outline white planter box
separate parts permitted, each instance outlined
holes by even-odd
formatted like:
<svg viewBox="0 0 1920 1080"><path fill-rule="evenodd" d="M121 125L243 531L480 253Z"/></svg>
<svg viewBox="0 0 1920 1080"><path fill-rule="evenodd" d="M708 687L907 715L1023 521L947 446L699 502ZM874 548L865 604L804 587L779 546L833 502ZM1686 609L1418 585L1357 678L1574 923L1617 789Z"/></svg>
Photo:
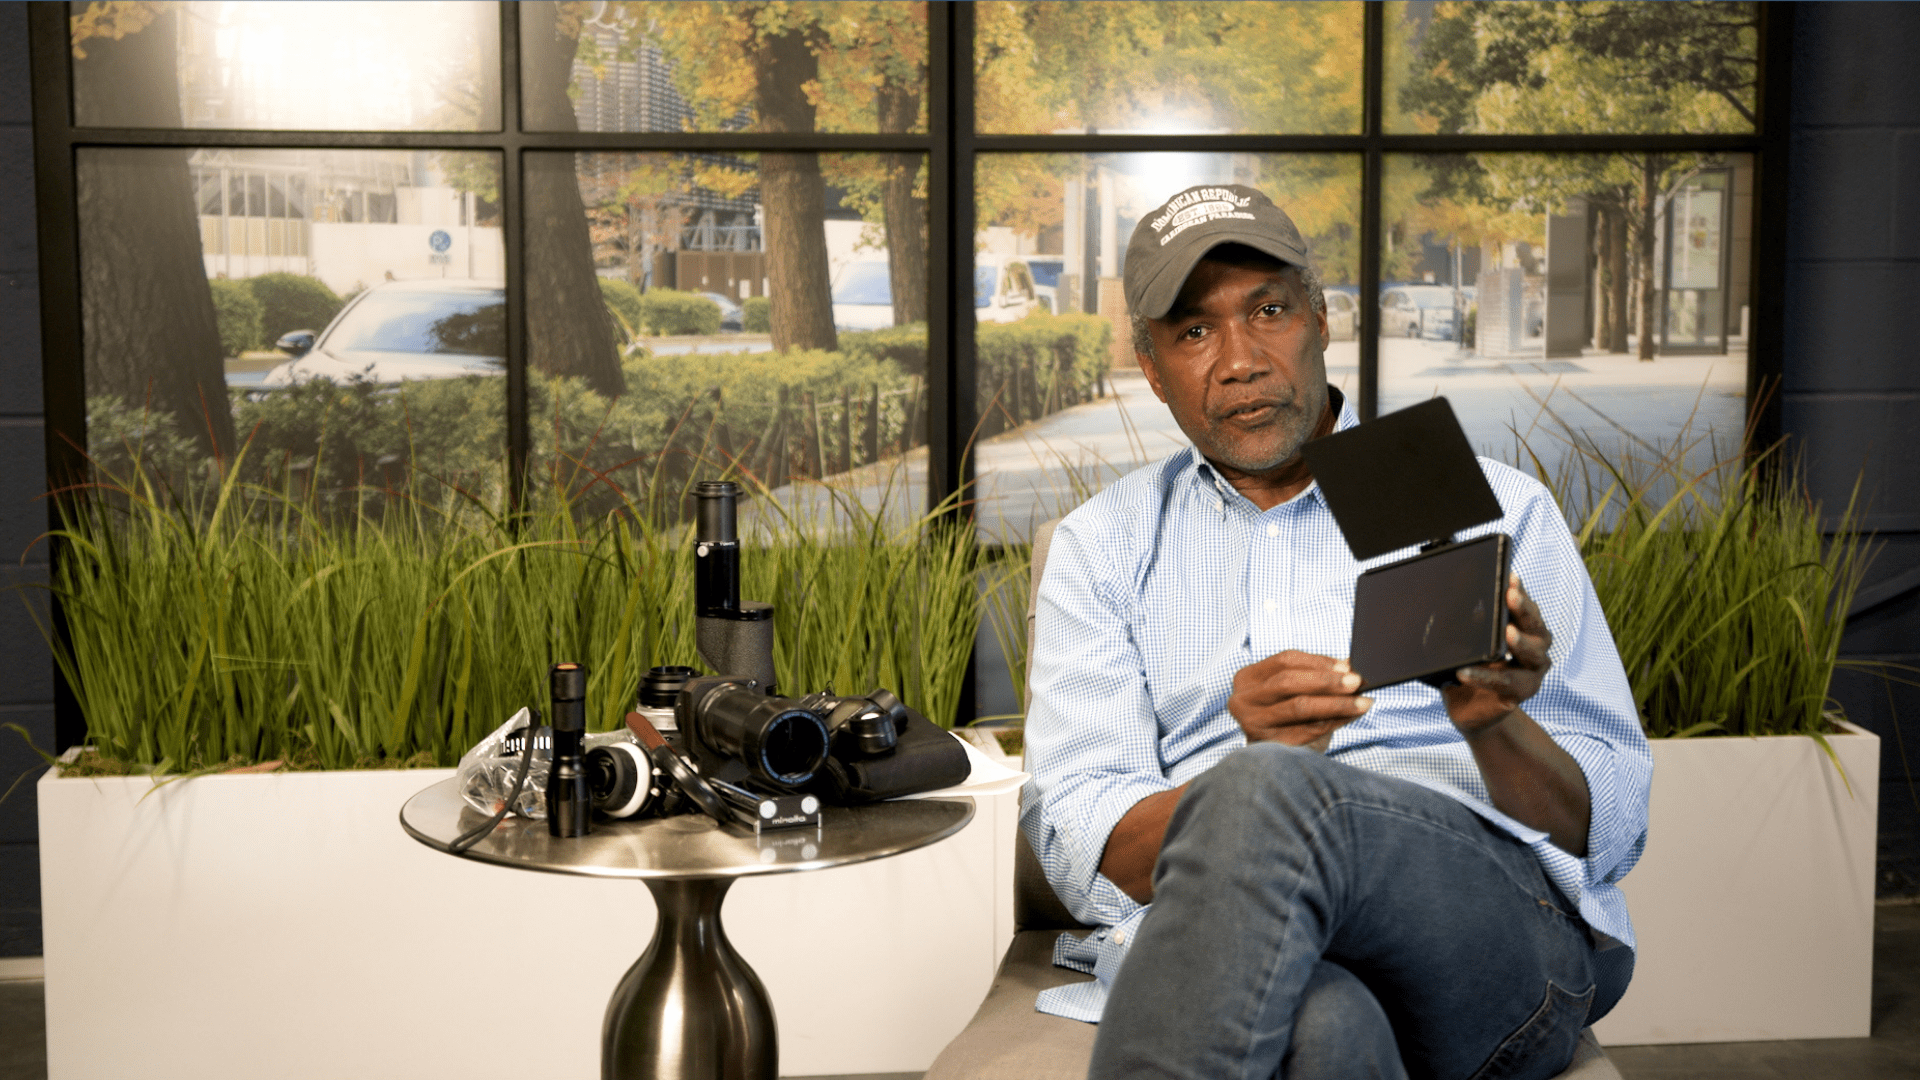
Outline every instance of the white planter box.
<svg viewBox="0 0 1920 1080"><path fill-rule="evenodd" d="M1643 859L1622 883L1638 938L1637 970L1626 996L1594 1030L1603 1045L1861 1037L1870 1035L1879 743L1877 736L1848 723L1847 733L1827 739L1846 769L1845 782L1815 741L1804 737L1655 739L1650 832Z"/></svg>
<svg viewBox="0 0 1920 1080"><path fill-rule="evenodd" d="M161 1078L456 1080L598 1077L602 1017L608 996L651 939L655 910L644 884L514 871L449 857L406 837L397 818L404 800L452 770L208 776L154 788L148 779L43 778L38 784L50 1080ZM741 881L729 894L722 917L731 941L762 978L776 1007L783 1075L922 1071L974 1013L1012 934L1011 876L1017 793L978 799L976 817L960 834L920 851L857 866Z"/></svg>

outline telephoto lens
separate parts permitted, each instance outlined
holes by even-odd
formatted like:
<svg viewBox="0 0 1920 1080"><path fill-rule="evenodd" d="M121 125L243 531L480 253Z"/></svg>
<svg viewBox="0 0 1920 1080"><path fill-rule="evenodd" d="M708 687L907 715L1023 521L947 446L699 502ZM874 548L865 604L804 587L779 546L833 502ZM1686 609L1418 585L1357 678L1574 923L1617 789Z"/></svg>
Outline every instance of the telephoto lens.
<svg viewBox="0 0 1920 1080"><path fill-rule="evenodd" d="M821 717L797 701L764 694L752 681L711 677L689 680L679 702L679 726L683 733L691 732L697 747L711 754L740 761L753 780L780 790L805 784L826 761L831 741Z"/></svg>
<svg viewBox="0 0 1920 1080"><path fill-rule="evenodd" d="M553 750L546 793L547 819L550 834L556 837L576 837L588 834L591 828L591 793L583 757L587 671L581 664L566 662L554 665L550 671L551 723Z"/></svg>

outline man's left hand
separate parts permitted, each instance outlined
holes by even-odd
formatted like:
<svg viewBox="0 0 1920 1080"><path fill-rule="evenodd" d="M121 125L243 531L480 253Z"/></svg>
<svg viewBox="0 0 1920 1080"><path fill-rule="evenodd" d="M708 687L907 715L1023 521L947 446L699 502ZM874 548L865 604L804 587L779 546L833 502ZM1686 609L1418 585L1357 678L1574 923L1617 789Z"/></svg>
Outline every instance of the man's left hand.
<svg viewBox="0 0 1920 1080"><path fill-rule="evenodd" d="M1526 592L1517 575L1510 575L1506 596L1510 616L1505 634L1511 660L1459 669L1456 675L1460 684L1441 691L1450 718L1465 737L1472 738L1500 724L1538 691L1551 664L1548 653L1553 639L1534 601Z"/></svg>

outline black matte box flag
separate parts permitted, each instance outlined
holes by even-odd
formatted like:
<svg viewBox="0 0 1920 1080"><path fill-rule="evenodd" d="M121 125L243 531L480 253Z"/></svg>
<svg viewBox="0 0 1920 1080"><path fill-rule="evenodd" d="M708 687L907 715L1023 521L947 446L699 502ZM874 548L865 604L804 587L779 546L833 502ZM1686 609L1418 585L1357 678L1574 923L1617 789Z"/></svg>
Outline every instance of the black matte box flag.
<svg viewBox="0 0 1920 1080"><path fill-rule="evenodd" d="M1305 444L1304 456L1355 559L1365 560L1416 544L1447 539L1460 530L1501 518L1502 510L1448 401L1442 396Z"/></svg>

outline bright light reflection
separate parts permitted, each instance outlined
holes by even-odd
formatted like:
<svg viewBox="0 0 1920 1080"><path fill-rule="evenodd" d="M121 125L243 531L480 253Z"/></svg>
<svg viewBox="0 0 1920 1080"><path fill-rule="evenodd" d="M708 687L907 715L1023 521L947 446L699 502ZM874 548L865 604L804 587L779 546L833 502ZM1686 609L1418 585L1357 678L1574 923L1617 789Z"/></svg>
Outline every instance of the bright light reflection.
<svg viewBox="0 0 1920 1080"><path fill-rule="evenodd" d="M472 129L492 125L494 118L477 116L478 102L498 101L496 4L450 0L429 2L199 2L187 4L187 16L211 31L212 51L232 114L206 118L238 127L270 127L295 130Z"/></svg>

